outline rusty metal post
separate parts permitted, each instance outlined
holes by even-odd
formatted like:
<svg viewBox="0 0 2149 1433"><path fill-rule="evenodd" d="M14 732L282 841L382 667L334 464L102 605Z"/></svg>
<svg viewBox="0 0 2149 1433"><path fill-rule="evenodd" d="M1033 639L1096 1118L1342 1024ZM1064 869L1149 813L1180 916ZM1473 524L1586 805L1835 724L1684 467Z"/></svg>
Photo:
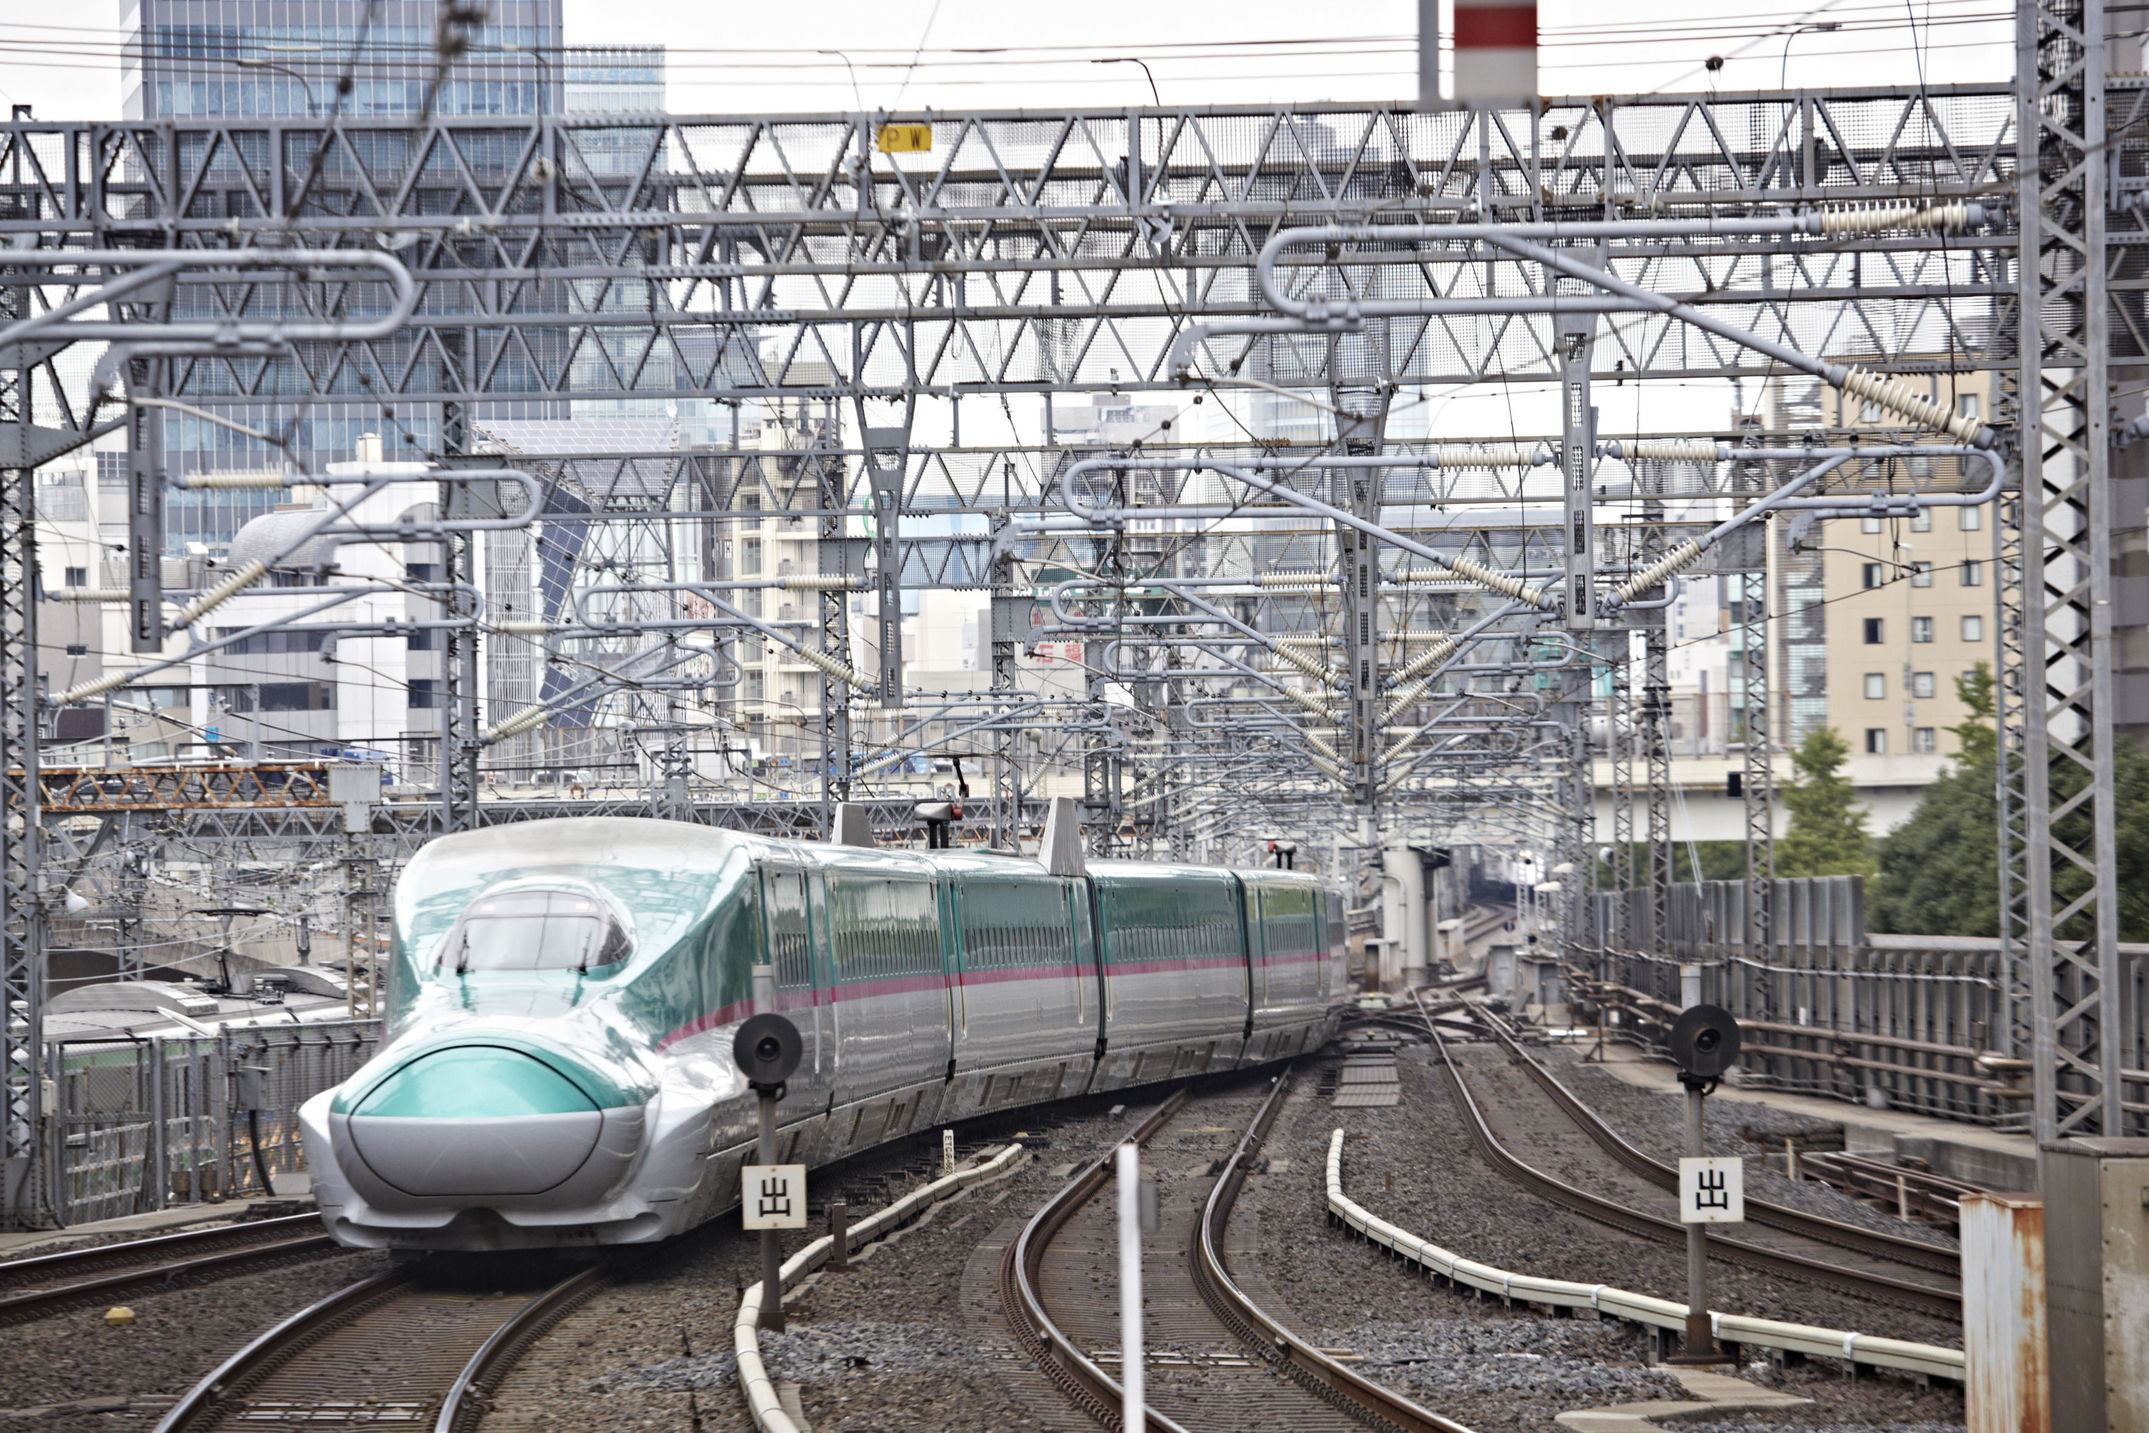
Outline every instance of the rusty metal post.
<svg viewBox="0 0 2149 1433"><path fill-rule="evenodd" d="M1964 1321L1966 1433L2051 1433L2045 1294L2044 1209L2039 1195L1981 1192L1965 1193L1959 1206Z"/></svg>

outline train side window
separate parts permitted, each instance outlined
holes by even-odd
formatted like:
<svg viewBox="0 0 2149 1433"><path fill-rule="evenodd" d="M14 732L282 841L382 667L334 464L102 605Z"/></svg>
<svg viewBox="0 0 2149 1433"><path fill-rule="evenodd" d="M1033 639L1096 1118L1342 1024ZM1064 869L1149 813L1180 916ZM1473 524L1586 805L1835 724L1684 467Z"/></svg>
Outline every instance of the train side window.
<svg viewBox="0 0 2149 1433"><path fill-rule="evenodd" d="M806 873L793 870L770 871L767 881L770 956L779 988L795 990L812 986L812 970ZM844 938L840 935L829 943L831 959L839 963L844 959ZM840 919L833 923L839 932L845 928Z"/></svg>

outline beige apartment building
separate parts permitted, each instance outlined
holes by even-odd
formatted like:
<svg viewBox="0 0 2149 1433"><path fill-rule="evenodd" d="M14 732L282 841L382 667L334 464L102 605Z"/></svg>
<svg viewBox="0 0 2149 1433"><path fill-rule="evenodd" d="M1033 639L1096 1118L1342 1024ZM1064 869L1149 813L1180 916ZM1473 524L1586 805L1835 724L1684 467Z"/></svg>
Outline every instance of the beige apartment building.
<svg viewBox="0 0 2149 1433"><path fill-rule="evenodd" d="M1969 715L1956 693L1956 679L1982 661L1997 670L1995 506L1931 507L1914 517L1831 519L1805 543L1819 548L1825 615L1826 718L1851 748L1850 776L1861 787L1918 787L1928 783L1960 748L1952 728ZM1958 411L1990 413L1991 376L1975 373L1922 375L1912 379ZM1952 460L1911 458L1902 477L1907 487L1949 489L1963 486ZM1831 416L1844 428L1897 426L1891 416L1838 392Z"/></svg>

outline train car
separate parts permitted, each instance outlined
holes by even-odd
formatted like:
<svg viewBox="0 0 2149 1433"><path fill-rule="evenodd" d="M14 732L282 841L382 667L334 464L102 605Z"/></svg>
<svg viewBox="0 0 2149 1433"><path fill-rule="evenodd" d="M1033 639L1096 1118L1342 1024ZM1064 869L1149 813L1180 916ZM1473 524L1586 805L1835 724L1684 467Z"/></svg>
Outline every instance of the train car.
<svg viewBox="0 0 2149 1433"><path fill-rule="evenodd" d="M735 1206L757 1112L729 1050L736 1025L756 1009L756 967L767 968L763 1000L799 1025L805 1053L779 1108L779 1160L820 1165L919 1129L989 1111L1293 1056L1331 1036L1345 996L1336 897L1309 875L1108 861L1062 876L1031 860L970 851L898 852L774 840L690 824L631 818L565 818L446 836L413 858L396 887L384 1046L354 1077L306 1104L301 1119L317 1199L330 1234L348 1245L430 1251L641 1243L673 1236Z"/></svg>

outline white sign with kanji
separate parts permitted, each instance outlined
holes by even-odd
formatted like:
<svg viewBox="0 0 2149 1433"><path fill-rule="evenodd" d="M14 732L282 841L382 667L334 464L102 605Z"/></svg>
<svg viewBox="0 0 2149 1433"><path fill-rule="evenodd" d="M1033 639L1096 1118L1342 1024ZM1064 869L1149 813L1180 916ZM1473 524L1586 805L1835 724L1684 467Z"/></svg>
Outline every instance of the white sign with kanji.
<svg viewBox="0 0 2149 1433"><path fill-rule="evenodd" d="M802 1164L747 1165L742 1168L742 1223L745 1230L800 1229L806 1228L806 1166Z"/></svg>
<svg viewBox="0 0 2149 1433"><path fill-rule="evenodd" d="M1679 1179L1680 1218L1683 1223L1744 1223L1743 1162L1739 1156L1726 1157L1685 1157L1680 1160Z"/></svg>

